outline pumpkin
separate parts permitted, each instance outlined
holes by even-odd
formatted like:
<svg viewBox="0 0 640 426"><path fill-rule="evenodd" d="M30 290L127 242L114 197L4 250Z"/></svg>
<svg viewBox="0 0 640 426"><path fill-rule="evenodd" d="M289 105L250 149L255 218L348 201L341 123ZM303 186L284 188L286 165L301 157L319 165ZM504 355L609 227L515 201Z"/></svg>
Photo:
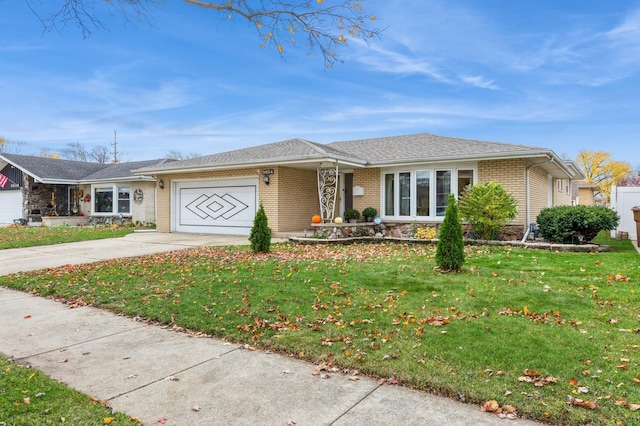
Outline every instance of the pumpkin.
<svg viewBox="0 0 640 426"><path fill-rule="evenodd" d="M311 219L311 222L317 224L322 222L322 219L320 215L316 214L317 215L313 215Z"/></svg>
<svg viewBox="0 0 640 426"><path fill-rule="evenodd" d="M334 220L335 223L337 224L341 224L343 223L343 219L340 217L336 217Z"/></svg>

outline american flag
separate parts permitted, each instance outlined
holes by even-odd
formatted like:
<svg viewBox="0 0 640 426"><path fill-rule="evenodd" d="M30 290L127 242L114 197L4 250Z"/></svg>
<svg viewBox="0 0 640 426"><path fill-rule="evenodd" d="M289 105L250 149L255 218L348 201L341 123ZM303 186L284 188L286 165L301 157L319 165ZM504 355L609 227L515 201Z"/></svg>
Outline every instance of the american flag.
<svg viewBox="0 0 640 426"><path fill-rule="evenodd" d="M4 189L6 185L9 181L9 178L1 173L0 174L0 187Z"/></svg>

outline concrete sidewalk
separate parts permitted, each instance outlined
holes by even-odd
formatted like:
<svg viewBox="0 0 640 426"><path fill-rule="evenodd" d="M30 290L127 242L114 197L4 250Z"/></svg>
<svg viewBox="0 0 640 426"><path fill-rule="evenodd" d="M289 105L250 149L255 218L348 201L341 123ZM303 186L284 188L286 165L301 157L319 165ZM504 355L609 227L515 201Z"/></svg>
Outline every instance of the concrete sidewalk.
<svg viewBox="0 0 640 426"><path fill-rule="evenodd" d="M154 425L162 418L169 425L495 425L534 425L538 423L519 420L506 422L491 414L481 412L479 407L388 384L379 384L377 380L361 377L355 380L339 371L317 371L314 364L210 338L193 336L88 307L71 308L64 304L0 287L0 352L18 362L29 365L78 390L104 401L115 410L140 418L144 424ZM20 250L2 250L3 263L20 263L19 270L151 253L207 244L228 245L233 239L223 236L195 236L179 234L134 235L125 238ZM14 268L2 267L0 274L10 273ZM5 261L9 251L13 260Z"/></svg>

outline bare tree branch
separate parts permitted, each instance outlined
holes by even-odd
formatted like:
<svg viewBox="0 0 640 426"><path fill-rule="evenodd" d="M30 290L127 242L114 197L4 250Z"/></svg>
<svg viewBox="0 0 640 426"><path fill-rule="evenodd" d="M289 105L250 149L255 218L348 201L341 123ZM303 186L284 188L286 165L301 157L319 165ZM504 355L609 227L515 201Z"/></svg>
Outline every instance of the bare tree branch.
<svg viewBox="0 0 640 426"><path fill-rule="evenodd" d="M79 142L68 143L66 148L62 149L60 154L62 158L71 160L89 162L93 162L103 164L109 163L111 160L111 151L109 146L103 145L94 146L93 148L89 149Z"/></svg>
<svg viewBox="0 0 640 426"><path fill-rule="evenodd" d="M8 153L6 154L12 153L16 154L20 152L20 149L26 144L22 141L16 141L10 140L1 136L0 137L0 153Z"/></svg>
<svg viewBox="0 0 640 426"><path fill-rule="evenodd" d="M182 0L187 4L222 14L227 20L237 16L247 21L254 26L258 34L261 48L272 47L282 56L285 51L285 46L293 47L298 45L298 37L302 38L310 55L316 49L320 51L326 65L330 67L336 62L342 62L338 57L337 48L347 45L348 38L359 38L368 44L372 38L379 37L383 29L371 27L377 18L366 13L362 5L363 0L222 0L214 1L192 0ZM85 38L90 36L93 31L106 29L99 18L97 9L107 6L114 10L118 10L127 21L149 21L152 9L162 5L162 0L57 0L61 5L55 7L54 11L45 17L36 5L36 0L24 0L30 9L43 25L43 31L63 29L70 24L75 24Z"/></svg>

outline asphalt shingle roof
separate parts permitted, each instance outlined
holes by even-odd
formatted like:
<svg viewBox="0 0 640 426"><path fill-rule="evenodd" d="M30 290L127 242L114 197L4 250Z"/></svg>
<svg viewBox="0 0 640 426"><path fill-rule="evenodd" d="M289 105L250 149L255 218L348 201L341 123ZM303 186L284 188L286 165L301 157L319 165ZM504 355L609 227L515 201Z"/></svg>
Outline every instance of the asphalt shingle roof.
<svg viewBox="0 0 640 426"><path fill-rule="evenodd" d="M251 147L200 157L185 160L165 165L169 167L178 166L187 168L214 164L219 165L229 164L250 163L296 159L305 159L335 157L335 156L342 157L348 156L345 153L326 145L298 138Z"/></svg>
<svg viewBox="0 0 640 426"><path fill-rule="evenodd" d="M521 145L463 139L423 133L419 134L385 137L337 142L322 144L301 139L293 139L184 160L149 168L146 171L160 173L174 169L188 170L204 167L220 167L289 161L293 162L311 159L335 159L354 162L363 165L382 165L403 162L422 162L444 160L456 160L484 158L495 156L513 157L549 153L548 149Z"/></svg>
<svg viewBox="0 0 640 426"><path fill-rule="evenodd" d="M6 158L27 172L36 176L41 179L50 180L59 180L63 181L67 180L74 181L80 180L86 176L96 172L107 165L103 164L93 163L77 161L57 159L46 157L28 156L13 154L1 154Z"/></svg>
<svg viewBox="0 0 640 426"><path fill-rule="evenodd" d="M29 156L14 154L3 154L1 155L27 173L39 179L48 182L63 181L86 181L131 178L140 178L135 174L131 171L139 168L152 166L167 161L158 159L143 161L112 164L105 164L58 159L46 157Z"/></svg>
<svg viewBox="0 0 640 426"><path fill-rule="evenodd" d="M172 162L169 160L163 160L157 159L155 160L129 162L114 164L110 164L103 168L81 179L81 180L85 181L106 180L134 177L138 176L131 171L145 167L153 166L167 162Z"/></svg>
<svg viewBox="0 0 640 426"><path fill-rule="evenodd" d="M364 158L371 164L379 164L403 161L431 161L454 158L458 159L478 157L490 155L510 155L531 153L535 151L548 152L548 149L520 145L464 139L440 136L426 133L336 142L330 143L329 147L339 150L349 155Z"/></svg>

